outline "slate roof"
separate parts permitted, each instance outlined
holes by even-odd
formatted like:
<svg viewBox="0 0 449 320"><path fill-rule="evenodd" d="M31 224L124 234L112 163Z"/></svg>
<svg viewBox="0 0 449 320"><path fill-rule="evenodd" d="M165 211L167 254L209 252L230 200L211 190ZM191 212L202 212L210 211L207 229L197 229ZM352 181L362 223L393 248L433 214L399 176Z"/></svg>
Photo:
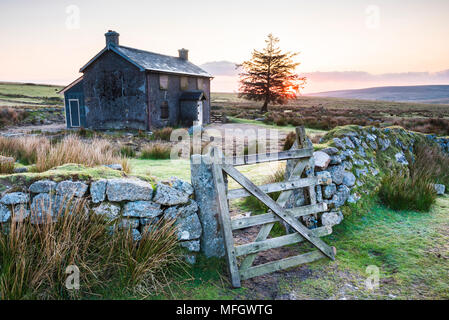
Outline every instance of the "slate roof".
<svg viewBox="0 0 449 320"><path fill-rule="evenodd" d="M197 101L202 100L207 98L204 95L203 91L197 90L193 91L186 91L181 94L180 100L189 101Z"/></svg>
<svg viewBox="0 0 449 320"><path fill-rule="evenodd" d="M84 66L80 69L80 73L106 51L109 50L113 51L132 63L142 70L146 70L156 72L191 75L195 76L212 77L209 73L187 60L184 60L178 57L169 56L141 50L133 48L122 46L109 45L93 58Z"/></svg>

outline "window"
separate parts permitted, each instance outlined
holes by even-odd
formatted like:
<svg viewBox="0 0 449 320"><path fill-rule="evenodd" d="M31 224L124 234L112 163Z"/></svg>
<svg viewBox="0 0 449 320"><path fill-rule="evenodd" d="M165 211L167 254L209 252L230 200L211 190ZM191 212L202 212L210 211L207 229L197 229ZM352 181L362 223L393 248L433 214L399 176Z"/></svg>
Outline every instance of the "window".
<svg viewBox="0 0 449 320"><path fill-rule="evenodd" d="M167 90L168 88L168 75L159 75L160 85L160 89L163 90Z"/></svg>
<svg viewBox="0 0 449 320"><path fill-rule="evenodd" d="M168 103L167 101L163 101L161 105L161 119L168 119L169 117L169 108Z"/></svg>
<svg viewBox="0 0 449 320"><path fill-rule="evenodd" d="M204 79L202 78L197 78L197 89L199 90L203 90L204 88Z"/></svg>
<svg viewBox="0 0 449 320"><path fill-rule="evenodd" d="M188 77L180 77L180 84L181 90L186 91L184 90L188 90Z"/></svg>

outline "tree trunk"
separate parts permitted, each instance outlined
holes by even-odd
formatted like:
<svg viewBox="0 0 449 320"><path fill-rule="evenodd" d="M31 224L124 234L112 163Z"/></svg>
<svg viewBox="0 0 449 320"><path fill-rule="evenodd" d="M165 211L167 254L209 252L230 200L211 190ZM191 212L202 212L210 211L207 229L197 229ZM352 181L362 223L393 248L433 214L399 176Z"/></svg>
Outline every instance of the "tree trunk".
<svg viewBox="0 0 449 320"><path fill-rule="evenodd" d="M265 113L268 112L268 99L266 99L261 109L261 113Z"/></svg>

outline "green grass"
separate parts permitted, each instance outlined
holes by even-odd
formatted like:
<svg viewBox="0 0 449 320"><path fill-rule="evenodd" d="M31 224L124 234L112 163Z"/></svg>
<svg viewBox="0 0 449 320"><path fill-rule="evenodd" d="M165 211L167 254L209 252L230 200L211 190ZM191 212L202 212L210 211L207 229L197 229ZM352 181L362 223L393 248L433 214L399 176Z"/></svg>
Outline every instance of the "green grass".
<svg viewBox="0 0 449 320"><path fill-rule="evenodd" d="M62 105L62 95L57 93L63 88L61 86L45 85L39 85L19 83L0 82L0 106L31 105Z"/></svg>
<svg viewBox="0 0 449 320"><path fill-rule="evenodd" d="M229 121L233 123L249 124L254 125L260 126L262 128L279 130L287 133L295 131L295 127L291 125L281 126L276 125L272 124L267 124L261 121L246 119L237 118L228 116ZM313 129L306 128L306 134L322 134L328 132L324 130Z"/></svg>
<svg viewBox="0 0 449 320"><path fill-rule="evenodd" d="M299 281L281 280L281 289L286 292L294 292L297 298L322 299L337 299L342 297L342 291L346 298L369 299L449 299L449 282L447 276L449 269L447 258L449 252L448 241L449 221L448 223L449 197L440 198L430 213L421 213L410 211L394 211L383 206L373 199L369 201L347 209L352 214L342 224L335 226L333 234L324 239L337 248L336 261L322 260L309 265L312 273L319 276ZM372 264L380 269L380 288L372 291L366 289L364 282L367 277L366 268Z"/></svg>

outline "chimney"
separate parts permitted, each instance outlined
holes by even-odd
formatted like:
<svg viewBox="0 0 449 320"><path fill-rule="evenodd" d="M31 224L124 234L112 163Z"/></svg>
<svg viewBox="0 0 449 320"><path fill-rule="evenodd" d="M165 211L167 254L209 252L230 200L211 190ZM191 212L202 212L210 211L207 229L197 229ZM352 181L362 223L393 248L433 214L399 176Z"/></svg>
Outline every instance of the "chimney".
<svg viewBox="0 0 449 320"><path fill-rule="evenodd" d="M183 60L188 60L188 54L189 50L183 48L178 50L179 54L179 58Z"/></svg>
<svg viewBox="0 0 449 320"><path fill-rule="evenodd" d="M111 45L119 46L119 33L116 32L112 30L110 30L106 33L105 34L106 42L106 46Z"/></svg>

